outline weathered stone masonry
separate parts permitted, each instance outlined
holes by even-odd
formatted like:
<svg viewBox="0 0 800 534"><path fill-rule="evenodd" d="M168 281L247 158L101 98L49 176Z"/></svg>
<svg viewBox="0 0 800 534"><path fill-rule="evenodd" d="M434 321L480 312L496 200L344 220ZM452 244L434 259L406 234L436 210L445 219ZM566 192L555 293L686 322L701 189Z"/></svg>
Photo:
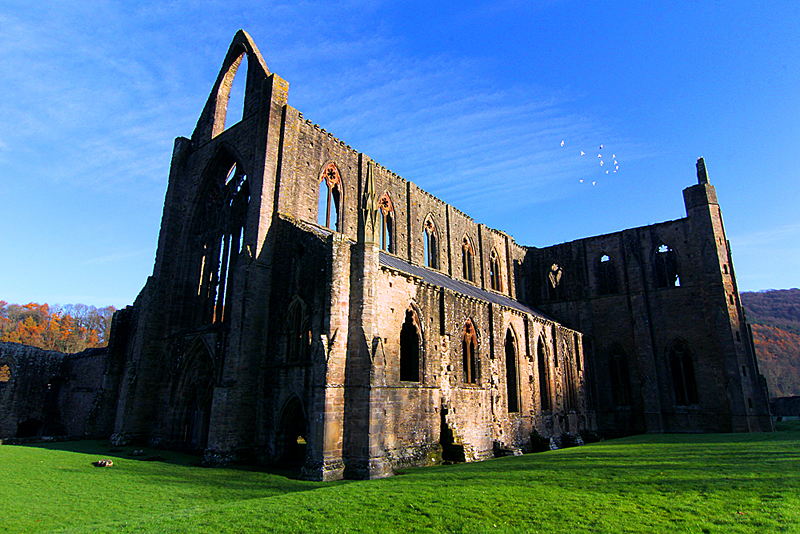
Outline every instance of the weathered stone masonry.
<svg viewBox="0 0 800 534"><path fill-rule="evenodd" d="M235 37L192 137L176 139L154 270L133 306L121 311L113 343L118 372L113 383L116 441L136 440L201 451L209 463L242 459L298 465L308 477L322 479L387 477L398 466L481 459L531 448L541 438L572 444L588 433L769 430L771 421L740 304L716 195L703 170L699 184L684 191L688 218L540 249L521 246L505 233L486 227L343 143L288 105L288 83L270 71L249 36L241 30ZM243 117L225 117L231 83L246 57L247 76Z"/></svg>

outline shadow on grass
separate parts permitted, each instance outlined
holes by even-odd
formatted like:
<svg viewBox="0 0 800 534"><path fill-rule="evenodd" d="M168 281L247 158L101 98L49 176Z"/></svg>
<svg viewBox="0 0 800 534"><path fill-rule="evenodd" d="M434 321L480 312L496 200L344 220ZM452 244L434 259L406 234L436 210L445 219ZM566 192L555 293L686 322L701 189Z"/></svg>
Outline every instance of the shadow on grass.
<svg viewBox="0 0 800 534"><path fill-rule="evenodd" d="M233 464L221 467L207 467L201 465L202 455L172 450L160 449L144 446L132 446L114 447L104 440L74 440L72 441L44 442L17 446L30 447L92 455L90 463L102 459L117 459L126 461L126 467L130 468L138 462L145 464L162 463L194 468L197 468L196 476L205 471L215 477L224 472L236 473L244 471L277 476L289 480L295 480L304 484L314 483L301 480L300 466L290 468L278 466L246 465Z"/></svg>

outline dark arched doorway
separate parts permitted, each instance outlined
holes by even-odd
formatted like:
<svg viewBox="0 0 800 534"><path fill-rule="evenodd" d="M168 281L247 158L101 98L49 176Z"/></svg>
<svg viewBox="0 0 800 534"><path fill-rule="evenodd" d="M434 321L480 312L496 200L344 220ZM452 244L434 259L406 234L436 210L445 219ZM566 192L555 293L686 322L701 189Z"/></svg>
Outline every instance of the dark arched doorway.
<svg viewBox="0 0 800 534"><path fill-rule="evenodd" d="M305 463L306 455L308 431L308 427L304 411L301 402L297 397L294 397L287 402L281 418L279 437L279 459L285 466L295 468L300 467Z"/></svg>

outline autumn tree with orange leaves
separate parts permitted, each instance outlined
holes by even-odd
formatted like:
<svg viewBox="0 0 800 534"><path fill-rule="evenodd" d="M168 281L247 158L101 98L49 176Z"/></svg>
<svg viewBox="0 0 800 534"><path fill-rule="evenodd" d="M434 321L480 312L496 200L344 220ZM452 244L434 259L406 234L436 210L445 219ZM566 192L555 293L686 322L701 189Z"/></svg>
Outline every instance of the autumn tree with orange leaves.
<svg viewBox="0 0 800 534"><path fill-rule="evenodd" d="M80 304L51 307L47 304L30 303L25 305L9 304L5 301L0 300L0 341L20 343L48 350L70 353L79 352L88 348L107 346L111 321L115 308L111 306L100 308Z"/></svg>

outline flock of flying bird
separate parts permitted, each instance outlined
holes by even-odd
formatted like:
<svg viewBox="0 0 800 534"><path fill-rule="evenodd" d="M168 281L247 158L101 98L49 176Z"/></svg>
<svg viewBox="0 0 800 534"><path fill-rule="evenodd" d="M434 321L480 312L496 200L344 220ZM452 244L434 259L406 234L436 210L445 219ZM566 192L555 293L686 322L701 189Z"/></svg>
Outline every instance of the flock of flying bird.
<svg viewBox="0 0 800 534"><path fill-rule="evenodd" d="M616 173L619 169L619 165L615 154L612 154L611 158L613 162L614 169L605 169L605 174L608 175L611 173ZM600 167L603 167L605 164L602 153L603 148L604 148L603 144L599 144L599 151L597 157L600 161L599 162ZM586 152L582 150L580 152L580 156L585 156ZM560 144L562 148L565 146L565 142L563 139ZM596 181L591 181L593 187L596 183ZM584 183L584 179L580 179L580 183Z"/></svg>

